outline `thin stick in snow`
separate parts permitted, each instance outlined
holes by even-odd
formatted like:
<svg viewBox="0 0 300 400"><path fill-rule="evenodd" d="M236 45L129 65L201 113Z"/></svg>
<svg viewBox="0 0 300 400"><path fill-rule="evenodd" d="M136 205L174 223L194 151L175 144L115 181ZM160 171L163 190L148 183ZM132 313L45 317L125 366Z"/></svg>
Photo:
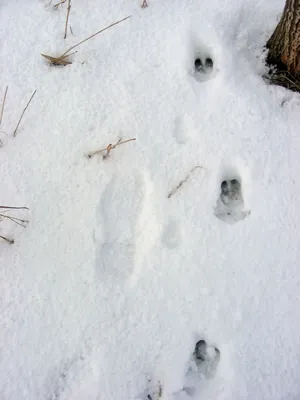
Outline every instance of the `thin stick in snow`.
<svg viewBox="0 0 300 400"><path fill-rule="evenodd" d="M0 126L1 126L3 114L5 105L6 98L8 90L8 86L6 86L6 87L3 100L1 109L0 118Z"/></svg>
<svg viewBox="0 0 300 400"><path fill-rule="evenodd" d="M88 158L91 158L95 155L101 153L105 151L107 152L103 157L103 159L105 159L109 156L110 152L118 146L125 143L136 140L136 138L131 138L133 139L129 139L122 141L122 139L119 139L117 143L113 145L114 144L110 144L105 148L98 150L95 151L88 154Z"/></svg>
<svg viewBox="0 0 300 400"><path fill-rule="evenodd" d="M27 207L23 207L25 206L21 207L5 206L0 206L0 209L13 209L15 210L20 209L24 209L29 210L29 208Z"/></svg>
<svg viewBox="0 0 300 400"><path fill-rule="evenodd" d="M65 38L66 40L67 34L67 30L69 17L71 6L71 0L68 0L67 11L65 26L64 40Z"/></svg>
<svg viewBox="0 0 300 400"><path fill-rule="evenodd" d="M8 239L8 238L1 235L0 234L0 238L6 241L10 244L14 244L14 240L10 239Z"/></svg>
<svg viewBox="0 0 300 400"><path fill-rule="evenodd" d="M64 53L61 55L64 56L72 50L77 47L81 44L85 42L99 34L112 27L132 17L130 15L114 23L113 23L97 32L93 34L87 38L72 46Z"/></svg>
<svg viewBox="0 0 300 400"><path fill-rule="evenodd" d="M19 225L25 228L26 226L25 224L30 222L28 220L20 219L16 217L11 216L4 214L0 214L0 222L1 220L6 218L10 220L18 225Z"/></svg>
<svg viewBox="0 0 300 400"><path fill-rule="evenodd" d="M13 133L13 136L16 137L17 131L18 128L25 112L33 98L37 90L35 90L29 100L27 104L22 113L17 125Z"/></svg>
<svg viewBox="0 0 300 400"><path fill-rule="evenodd" d="M204 169L205 169L205 167L198 165L196 166L190 170L190 171L183 180L181 180L175 188L170 191L167 197L169 198L173 196L182 185L187 182L187 181L190 177L194 170L199 168Z"/></svg>
<svg viewBox="0 0 300 400"><path fill-rule="evenodd" d="M66 2L68 0L61 0L61 1L53 6L54 9L58 9L58 7ZM50 4L52 1L53 0L51 0Z"/></svg>
<svg viewBox="0 0 300 400"><path fill-rule="evenodd" d="M56 57L51 56L41 53L41 55L50 61L50 65L51 65L55 66L72 64L72 62L68 60L68 57L77 52L74 52L69 54L70 51L77 47L81 44L101 33L115 25L119 24L127 19L131 18L131 15L114 23L99 31L85 39L76 44L72 46L60 56Z"/></svg>

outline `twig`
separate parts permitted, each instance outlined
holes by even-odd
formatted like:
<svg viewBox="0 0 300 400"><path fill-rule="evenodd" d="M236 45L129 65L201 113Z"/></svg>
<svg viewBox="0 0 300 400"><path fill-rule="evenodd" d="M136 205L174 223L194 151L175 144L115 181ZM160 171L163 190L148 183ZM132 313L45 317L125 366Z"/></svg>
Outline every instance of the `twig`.
<svg viewBox="0 0 300 400"><path fill-rule="evenodd" d="M58 9L58 7L66 2L68 0L61 0L61 1L53 6L54 9Z"/></svg>
<svg viewBox="0 0 300 400"><path fill-rule="evenodd" d="M1 235L0 234L0 238L6 241L10 244L14 244L14 240L13 239L9 239Z"/></svg>
<svg viewBox="0 0 300 400"><path fill-rule="evenodd" d="M73 36L74 36L74 34L71 26L69 26L70 31Z"/></svg>
<svg viewBox="0 0 300 400"><path fill-rule="evenodd" d="M6 86L5 92L3 100L2 105L0 116L0 124L1 126L3 114L5 105L6 98L8 89L8 86Z"/></svg>
<svg viewBox="0 0 300 400"><path fill-rule="evenodd" d="M199 168L201 169L205 169L205 167L198 165L196 166L190 170L190 171L183 180L181 180L175 188L170 191L167 197L169 198L173 196L182 185L187 182L187 181L190 177L194 170Z"/></svg>
<svg viewBox="0 0 300 400"><path fill-rule="evenodd" d="M27 207L23 207L25 206L21 207L5 206L0 206L0 209L13 209L15 210L20 209L24 209L29 210L29 208Z"/></svg>
<svg viewBox="0 0 300 400"><path fill-rule="evenodd" d="M25 112L34 96L37 90L35 90L29 100L27 104L22 113L17 125L13 133L13 136L16 137L17 130L22 119Z"/></svg>
<svg viewBox="0 0 300 400"><path fill-rule="evenodd" d="M143 0L143 2L141 6L141 8L145 8L148 7L147 0Z"/></svg>
<svg viewBox="0 0 300 400"><path fill-rule="evenodd" d="M6 218L19 225L25 228L26 226L25 224L30 222L27 220L23 220L16 217L8 216L10 215L0 214L0 220Z"/></svg>
<svg viewBox="0 0 300 400"><path fill-rule="evenodd" d="M120 138L117 143L113 145L114 144L110 144L105 148L98 150L95 151L88 154L88 158L92 158L95 155L99 153L101 153L105 151L107 152L103 157L103 159L105 159L109 156L110 152L118 146L125 143L136 140L136 138L131 138L133 139L124 140L123 142Z"/></svg>
<svg viewBox="0 0 300 400"><path fill-rule="evenodd" d="M93 34L87 38L72 46L64 53L63 53L61 57L65 56L68 53L72 50L77 47L81 44L85 42L99 34L108 29L132 17L130 15L114 23L113 23L97 32Z"/></svg>
<svg viewBox="0 0 300 400"><path fill-rule="evenodd" d="M69 64L72 64L72 62L68 60L69 59L67 58L76 53L77 52L75 52L68 54L69 52L81 44L87 41L97 35L113 26L118 24L124 21L129 18L131 18L131 14L130 16L116 22L101 30L92 35L71 47L65 52L60 56L55 57L51 56L41 53L41 55L45 58L50 61L50 65L54 66L58 66L62 65L65 66Z"/></svg>
<svg viewBox="0 0 300 400"><path fill-rule="evenodd" d="M67 34L67 30L69 17L71 6L71 0L68 0L67 11L65 26L64 40L65 38L66 40Z"/></svg>

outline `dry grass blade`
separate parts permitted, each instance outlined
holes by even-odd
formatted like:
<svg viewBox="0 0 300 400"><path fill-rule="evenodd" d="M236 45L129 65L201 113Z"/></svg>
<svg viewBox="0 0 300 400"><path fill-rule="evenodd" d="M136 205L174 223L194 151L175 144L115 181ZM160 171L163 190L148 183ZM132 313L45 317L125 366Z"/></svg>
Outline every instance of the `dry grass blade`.
<svg viewBox="0 0 300 400"><path fill-rule="evenodd" d="M60 5L64 4L67 0L61 0L61 1L53 6L53 8L57 10Z"/></svg>
<svg viewBox="0 0 300 400"><path fill-rule="evenodd" d="M110 144L105 148L98 150L95 151L88 154L88 158L92 158L95 155L103 152L106 151L106 153L103 157L103 159L105 159L109 156L110 152L118 146L125 143L126 143L137 140L135 139L137 138L131 138L133 139L129 139L122 141L120 138L117 143L113 145L114 144Z"/></svg>
<svg viewBox="0 0 300 400"><path fill-rule="evenodd" d="M194 170L199 169L205 169L205 167L198 165L194 167L193 167L183 180L180 181L175 188L170 191L167 197L169 198L173 196L182 185L187 182L191 175L194 171Z"/></svg>
<svg viewBox="0 0 300 400"><path fill-rule="evenodd" d="M73 63L67 58L69 57L78 52L76 51L67 55L56 57L51 56L47 55L41 53L41 55L49 61L50 61L50 65L55 66L65 66Z"/></svg>
<svg viewBox="0 0 300 400"><path fill-rule="evenodd" d="M6 98L8 90L8 86L6 86L6 87L3 100L2 103L1 111L0 116L0 126L1 126L3 114L5 105Z"/></svg>
<svg viewBox="0 0 300 400"><path fill-rule="evenodd" d="M17 224L23 227L27 227L26 226L25 224L29 222L28 220L18 218L4 213L10 212L10 210L19 210L23 209L30 210L26 207L20 207L4 206L0 206L0 209L3 209L3 211L4 212L0 213L0 221L4 219L8 219Z"/></svg>
<svg viewBox="0 0 300 400"><path fill-rule="evenodd" d="M296 92L300 92L300 80L295 79L288 71L282 71L278 70L280 71L275 71L270 73L269 76L266 77L268 81L272 84L278 85L284 87L288 89Z"/></svg>
<svg viewBox="0 0 300 400"><path fill-rule="evenodd" d="M64 39L66 39L67 35L67 30L69 17L71 6L71 0L68 0L67 13L66 17L65 28Z"/></svg>
<svg viewBox="0 0 300 400"><path fill-rule="evenodd" d="M17 131L18 128L24 115L26 111L26 109L27 109L35 94L37 90L35 90L29 100L27 104L22 113L17 125L13 133L13 136L16 137Z"/></svg>
<svg viewBox="0 0 300 400"><path fill-rule="evenodd" d="M3 213L8 212L13 209L14 210L19 210L24 209L28 210L30 209L26 207L22 207L4 206L0 206L0 210L1 209L5 210L1 213L0 214L0 221L4 220L2 219L7 219L13 222L18 225L22 226L22 227L26 228L26 224L30 221L23 219L22 219L12 216ZM14 240L10 239L7 238L7 237L0 235L0 238L6 241L11 244L15 243L14 242Z"/></svg>
<svg viewBox="0 0 300 400"><path fill-rule="evenodd" d="M70 53L70 51L99 34L112 27L132 17L130 15L106 27L76 44L72 46L60 56L56 57L51 56L40 53L45 58L50 61L50 65L55 66L72 64L72 62L68 60L68 56L69 57L77 52Z"/></svg>
<svg viewBox="0 0 300 400"><path fill-rule="evenodd" d="M23 209L29 210L29 208L27 207L22 206L22 207L6 206L0 206L0 209L12 209L16 210Z"/></svg>
<svg viewBox="0 0 300 400"><path fill-rule="evenodd" d="M26 227L26 223L30 223L29 222L28 220L22 220L18 218L3 214L0 214L0 221L4 219L5 219L5 218L10 220L18 225L19 225L25 228Z"/></svg>
<svg viewBox="0 0 300 400"><path fill-rule="evenodd" d="M114 26L132 17L130 15L114 23L113 23L97 32L88 37L87 38L72 46L64 53L61 55L64 56L72 50L80 45L85 42L89 40L97 35Z"/></svg>
<svg viewBox="0 0 300 400"><path fill-rule="evenodd" d="M14 244L14 240L10 239L8 239L8 238L1 235L0 234L0 238L4 240L5 241L6 241L10 244Z"/></svg>

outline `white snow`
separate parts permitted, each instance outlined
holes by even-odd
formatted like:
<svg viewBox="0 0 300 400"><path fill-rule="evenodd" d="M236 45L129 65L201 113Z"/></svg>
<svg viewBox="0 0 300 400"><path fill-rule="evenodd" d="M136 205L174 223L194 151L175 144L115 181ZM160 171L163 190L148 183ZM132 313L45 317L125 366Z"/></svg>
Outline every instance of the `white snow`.
<svg viewBox="0 0 300 400"><path fill-rule="evenodd" d="M141 0L73 1L69 21L73 32L63 39L67 3L54 10L48 0L2 0L0 7L0 105L5 87L9 86L1 128L0 170L1 178L0 205L27 206L31 210L13 210L8 214L31 221L25 229L6 219L0 223L0 235L15 239L15 244L0 241L0 398L6 400L143 400L158 400L160 384L162 389L161 399L295 400L300 398L300 245L299 179L300 161L299 117L300 95L268 84L261 78L265 71L263 47L273 31L284 6L284 0L263 1L245 0L148 0L148 8L141 9ZM228 223L215 216L223 179L239 179L246 218ZM51 68L39 54L59 54L86 37L127 15L132 17L78 47L72 65ZM208 343L210 358L219 348L221 360L197 369L192 357L196 342L201 339ZM199 55L210 56L214 63L213 73L206 72L206 79L194 72L194 61ZM117 142L119 138L137 140L117 146L105 161L99 154L88 160L87 153ZM35 89L36 94L24 115L15 139L12 134L23 109Z"/></svg>

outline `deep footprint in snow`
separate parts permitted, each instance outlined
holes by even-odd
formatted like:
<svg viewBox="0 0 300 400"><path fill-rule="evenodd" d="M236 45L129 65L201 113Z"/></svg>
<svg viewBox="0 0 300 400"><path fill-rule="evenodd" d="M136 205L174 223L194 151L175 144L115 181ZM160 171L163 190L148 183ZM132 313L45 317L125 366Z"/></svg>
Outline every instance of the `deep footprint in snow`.
<svg viewBox="0 0 300 400"><path fill-rule="evenodd" d="M162 241L169 249L173 249L179 246L181 241L181 237L180 230L178 224L175 219L170 219L167 225L165 226L162 237Z"/></svg>
<svg viewBox="0 0 300 400"><path fill-rule="evenodd" d="M100 245L97 253L96 266L102 278L112 278L117 281L123 281L129 278L133 273L135 266L134 262L136 249L135 237L136 235L136 226L143 208L145 197L145 181L140 173L127 174L119 174L114 177L108 185L101 200L100 205L101 218L100 222L101 232Z"/></svg>
<svg viewBox="0 0 300 400"><path fill-rule="evenodd" d="M178 117L180 116L176 117L174 123L173 136L177 142L179 144L183 144L187 143L188 139L188 136L186 132L187 130L184 117Z"/></svg>
<svg viewBox="0 0 300 400"><path fill-rule="evenodd" d="M201 389L204 385L205 381L213 379L216 373L217 369L220 359L220 351L216 347L208 346L205 340L200 340L196 343L194 351L190 360L187 372L185 376L183 389L178 393L176 394L175 399L181 399L198 398Z"/></svg>
<svg viewBox="0 0 300 400"><path fill-rule="evenodd" d="M226 180L222 181L221 186L221 192L215 209L215 213L216 217L225 222L232 224L244 219L251 213L244 210L244 203L242 193L241 184L240 179L234 178L230 180Z"/></svg>
<svg viewBox="0 0 300 400"><path fill-rule="evenodd" d="M206 52L200 52L196 54L194 64L194 71L195 79L202 82L211 79L215 76L216 71L213 60L210 55L206 54Z"/></svg>

